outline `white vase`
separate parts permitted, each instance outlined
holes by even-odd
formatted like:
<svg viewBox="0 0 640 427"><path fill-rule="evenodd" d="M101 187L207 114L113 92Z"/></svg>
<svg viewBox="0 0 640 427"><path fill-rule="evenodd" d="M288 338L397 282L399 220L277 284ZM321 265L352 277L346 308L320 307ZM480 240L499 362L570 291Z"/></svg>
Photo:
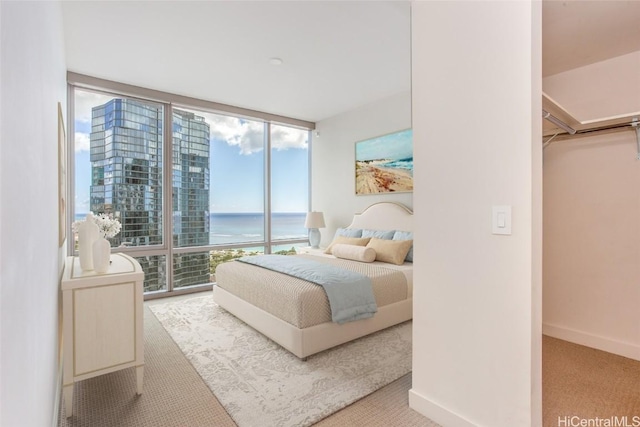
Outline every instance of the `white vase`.
<svg viewBox="0 0 640 427"><path fill-rule="evenodd" d="M93 244L92 250L93 262L93 266L94 270L98 273L103 273L107 272L109 268L110 262L111 247L109 241L102 237L99 237Z"/></svg>
<svg viewBox="0 0 640 427"><path fill-rule="evenodd" d="M93 249L93 244L100 236L98 227L95 223L93 217L93 213L88 213L85 220L78 227L78 247L80 266L82 270L94 270L92 253Z"/></svg>

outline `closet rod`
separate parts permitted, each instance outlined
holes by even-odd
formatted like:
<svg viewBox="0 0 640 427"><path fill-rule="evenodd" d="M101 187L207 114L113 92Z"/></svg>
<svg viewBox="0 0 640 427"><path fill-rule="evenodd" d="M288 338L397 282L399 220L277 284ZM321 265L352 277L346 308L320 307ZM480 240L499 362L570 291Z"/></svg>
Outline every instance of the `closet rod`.
<svg viewBox="0 0 640 427"><path fill-rule="evenodd" d="M576 131L576 133L570 135L566 134L560 135L557 133L550 137L547 141L543 141L543 149L550 145L553 140L558 136L558 140L572 139L574 137L595 133L611 131L624 130L626 127L630 130L634 130L636 134L637 146L637 154L636 159L640 161L640 122L635 116L631 122L617 124L586 129Z"/></svg>
<svg viewBox="0 0 640 427"><path fill-rule="evenodd" d="M544 109L542 109L542 117L547 120L566 131L567 132L572 135L576 133L576 130L572 128L567 124L562 121L551 114Z"/></svg>
<svg viewBox="0 0 640 427"><path fill-rule="evenodd" d="M629 127L637 128L639 124L638 120L635 119L630 122L622 123L613 125L597 127L580 130L576 131L578 135L582 134L586 134L596 132L611 130L619 129Z"/></svg>
<svg viewBox="0 0 640 427"><path fill-rule="evenodd" d="M627 128L636 128L640 127L640 122L635 119L633 121L612 125L590 128L585 129L577 130L575 134L570 135L566 134L558 135L558 139L566 139L592 133L602 132L606 131L622 129Z"/></svg>

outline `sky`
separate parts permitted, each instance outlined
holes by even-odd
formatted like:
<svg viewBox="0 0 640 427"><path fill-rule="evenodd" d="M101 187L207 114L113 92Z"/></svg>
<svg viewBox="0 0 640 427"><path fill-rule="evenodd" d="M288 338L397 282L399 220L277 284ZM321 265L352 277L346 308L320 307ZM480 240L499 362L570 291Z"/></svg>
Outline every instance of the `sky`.
<svg viewBox="0 0 640 427"><path fill-rule="evenodd" d="M386 159L397 160L402 159L413 158L412 129L402 131L381 136L356 143L356 160L361 161L367 160Z"/></svg>
<svg viewBox="0 0 640 427"><path fill-rule="evenodd" d="M183 109L204 117L210 127L210 212L262 212L264 208L264 150L265 142L263 122L241 119L234 117L187 109ZM308 212L308 131L272 124L272 148L271 152L272 172L272 212ZM85 213L89 211L89 200L91 168L89 157L91 118L91 108L105 103L115 97L87 91L76 90L74 130L75 134L75 213Z"/></svg>

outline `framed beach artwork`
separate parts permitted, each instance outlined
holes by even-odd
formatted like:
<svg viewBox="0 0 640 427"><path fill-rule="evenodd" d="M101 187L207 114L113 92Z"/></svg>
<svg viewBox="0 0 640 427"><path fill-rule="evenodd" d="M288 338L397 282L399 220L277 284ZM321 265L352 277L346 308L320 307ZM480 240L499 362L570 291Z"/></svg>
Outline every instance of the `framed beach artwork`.
<svg viewBox="0 0 640 427"><path fill-rule="evenodd" d="M66 135L65 131L64 120L61 103L58 103L58 182L59 192L58 196L59 204L59 246L62 246L66 238Z"/></svg>
<svg viewBox="0 0 640 427"><path fill-rule="evenodd" d="M412 129L397 132L357 142L355 146L355 169L356 195L365 195L386 193L413 192L413 150Z"/></svg>

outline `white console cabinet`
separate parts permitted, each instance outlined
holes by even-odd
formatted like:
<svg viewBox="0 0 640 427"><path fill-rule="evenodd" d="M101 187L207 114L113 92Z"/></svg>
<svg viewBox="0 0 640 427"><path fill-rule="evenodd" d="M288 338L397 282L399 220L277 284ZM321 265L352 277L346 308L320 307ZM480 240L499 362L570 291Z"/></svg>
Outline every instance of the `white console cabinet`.
<svg viewBox="0 0 640 427"><path fill-rule="evenodd" d="M131 367L136 367L137 393L142 395L144 362L143 319L143 286L144 274L139 263L128 255L118 253L111 255L111 263L107 272L101 274L94 271L82 271L78 257L67 257L61 285L63 302L63 390L67 418L73 414L73 391L75 382L100 375Z"/></svg>

